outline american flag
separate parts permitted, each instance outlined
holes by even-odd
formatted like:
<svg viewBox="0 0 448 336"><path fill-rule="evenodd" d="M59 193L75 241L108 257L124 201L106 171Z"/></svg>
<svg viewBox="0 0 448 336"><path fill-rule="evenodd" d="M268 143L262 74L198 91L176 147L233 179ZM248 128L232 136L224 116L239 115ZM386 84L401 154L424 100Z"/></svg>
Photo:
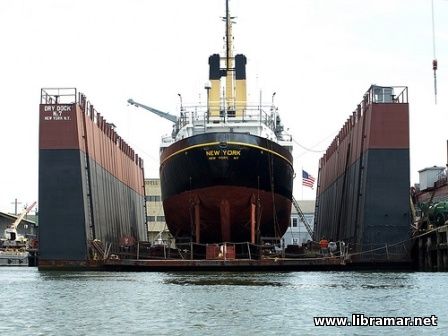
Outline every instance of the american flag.
<svg viewBox="0 0 448 336"><path fill-rule="evenodd" d="M302 170L302 184L307 187L310 187L312 190L314 185L315 179L312 175L308 174L305 170Z"/></svg>

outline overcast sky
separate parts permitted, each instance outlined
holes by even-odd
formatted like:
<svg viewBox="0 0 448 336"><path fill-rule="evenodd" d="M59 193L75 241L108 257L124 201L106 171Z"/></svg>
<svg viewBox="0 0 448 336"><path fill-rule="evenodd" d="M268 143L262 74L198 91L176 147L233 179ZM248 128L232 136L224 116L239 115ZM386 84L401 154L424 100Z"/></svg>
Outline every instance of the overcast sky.
<svg viewBox="0 0 448 336"><path fill-rule="evenodd" d="M224 0L124 0L120 1L2 0L0 4L0 94L1 100L0 123L1 164L0 185L0 211L12 212L15 197L25 206L38 198L38 108L41 87L74 87L83 92L107 120L117 125L118 131L144 159L146 177L158 176L159 137L171 131L170 122L126 104L128 97L174 114L179 110L178 92L182 94L184 103L204 103L206 94L204 87L208 74L208 55L222 51L224 27L220 19L224 14ZM272 93L277 92L275 100L286 126L301 145L316 150L325 150L371 84L409 86L411 134L411 183L417 182L419 169L434 165L445 165L448 116L448 0L435 0L436 55L439 61L438 81L439 103L434 105L432 68L433 48L431 13L431 0L231 0L231 11L238 23L234 26L235 52L245 54L248 59L247 75L250 101L257 101L261 90L266 101L270 102ZM297 198L314 199L315 191L300 187L301 167L317 177L319 153L307 152L297 146L294 154L297 176L294 193Z"/></svg>

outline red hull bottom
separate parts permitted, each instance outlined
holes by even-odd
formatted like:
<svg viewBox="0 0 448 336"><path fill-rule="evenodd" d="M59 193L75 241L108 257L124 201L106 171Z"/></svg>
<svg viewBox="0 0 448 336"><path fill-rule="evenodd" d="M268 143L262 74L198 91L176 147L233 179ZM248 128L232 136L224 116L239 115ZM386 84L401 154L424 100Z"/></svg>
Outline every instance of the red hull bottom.
<svg viewBox="0 0 448 336"><path fill-rule="evenodd" d="M230 186L214 186L182 193L164 200L163 204L168 228L175 238L191 237L195 241L201 243L240 242L251 242L254 238L257 243L261 237L274 237L281 238L289 226L291 213L291 200L278 194L244 187Z"/></svg>

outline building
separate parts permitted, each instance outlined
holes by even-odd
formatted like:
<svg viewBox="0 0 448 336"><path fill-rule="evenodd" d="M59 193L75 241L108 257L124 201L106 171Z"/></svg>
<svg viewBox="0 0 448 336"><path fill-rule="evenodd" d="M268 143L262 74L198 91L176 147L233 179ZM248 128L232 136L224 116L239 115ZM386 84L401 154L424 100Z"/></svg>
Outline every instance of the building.
<svg viewBox="0 0 448 336"><path fill-rule="evenodd" d="M283 237L283 239L285 246L292 245L301 245L312 239L305 225L301 219L297 211L293 205L291 215L291 221L290 226ZM306 220L312 229L313 228L314 222L315 200L298 200L299 206L303 213Z"/></svg>
<svg viewBox="0 0 448 336"><path fill-rule="evenodd" d="M160 182L160 178L146 178L145 181L145 185L146 215L146 219L148 230L148 240L153 243L161 239L165 241L175 242L169 231L166 224L161 196Z"/></svg>

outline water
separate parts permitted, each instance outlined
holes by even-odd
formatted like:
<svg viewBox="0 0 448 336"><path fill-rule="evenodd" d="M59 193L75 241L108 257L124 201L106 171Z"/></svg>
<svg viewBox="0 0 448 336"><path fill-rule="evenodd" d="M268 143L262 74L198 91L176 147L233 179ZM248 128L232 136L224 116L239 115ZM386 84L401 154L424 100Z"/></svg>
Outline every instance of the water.
<svg viewBox="0 0 448 336"><path fill-rule="evenodd" d="M386 273L364 272L305 272L283 273L124 273L80 272L39 272L36 268L4 267L0 269L1 298L0 303L0 335L237 335L395 335L403 332L409 335L448 335L448 273ZM327 316L350 317L355 313L361 313L367 316L426 316L437 315L437 327L315 327L313 316Z"/></svg>

